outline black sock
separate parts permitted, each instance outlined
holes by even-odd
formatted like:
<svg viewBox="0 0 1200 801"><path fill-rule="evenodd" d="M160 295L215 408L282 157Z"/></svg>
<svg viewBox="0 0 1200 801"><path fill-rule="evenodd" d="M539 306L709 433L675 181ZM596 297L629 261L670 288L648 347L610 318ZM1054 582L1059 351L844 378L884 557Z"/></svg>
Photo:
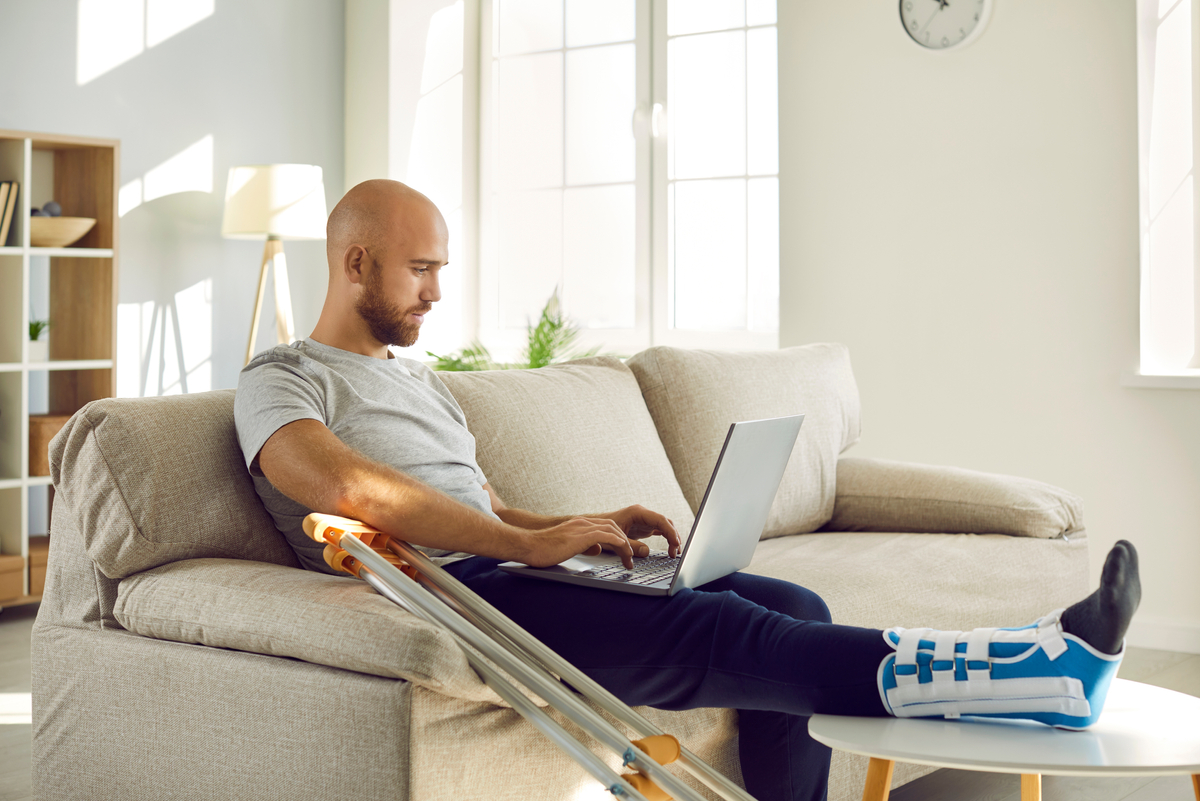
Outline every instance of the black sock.
<svg viewBox="0 0 1200 801"><path fill-rule="evenodd" d="M1089 596L1066 609L1061 618L1064 631L1076 635L1105 654L1116 654L1121 650L1127 628L1140 601L1141 593L1136 549L1127 541L1120 539L1109 552L1103 569L1099 588Z"/></svg>

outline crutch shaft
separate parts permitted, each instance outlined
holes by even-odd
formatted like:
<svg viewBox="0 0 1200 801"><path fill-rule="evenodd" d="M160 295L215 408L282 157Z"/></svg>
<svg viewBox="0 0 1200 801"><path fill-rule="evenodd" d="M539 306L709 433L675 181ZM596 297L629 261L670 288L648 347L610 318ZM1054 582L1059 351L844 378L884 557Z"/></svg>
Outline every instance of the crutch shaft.
<svg viewBox="0 0 1200 801"><path fill-rule="evenodd" d="M502 634L544 668L559 676L607 712L643 737L664 734L662 730L623 703L608 691L517 625L450 574L440 569L423 553L407 543L393 538L388 547L415 568L423 579L473 612L489 626ZM729 801L756 801L747 792L684 747L677 762L702 783Z"/></svg>
<svg viewBox="0 0 1200 801"><path fill-rule="evenodd" d="M642 772L674 798L690 801L705 801L698 793L630 743L629 739L574 694L515 657L423 590L410 578L388 563L385 558L354 537L343 537L340 545L397 595L418 608L434 622L442 626L479 651L528 687L596 739L617 754L625 757L626 764Z"/></svg>
<svg viewBox="0 0 1200 801"><path fill-rule="evenodd" d="M635 801L646 801L645 797L588 749L584 747L541 709L467 648L462 649L472 668L481 676L486 684L556 745L570 756L611 792L619 787L622 793ZM410 604L395 592L369 568L361 572L362 577L382 595L403 608L433 622L424 610Z"/></svg>

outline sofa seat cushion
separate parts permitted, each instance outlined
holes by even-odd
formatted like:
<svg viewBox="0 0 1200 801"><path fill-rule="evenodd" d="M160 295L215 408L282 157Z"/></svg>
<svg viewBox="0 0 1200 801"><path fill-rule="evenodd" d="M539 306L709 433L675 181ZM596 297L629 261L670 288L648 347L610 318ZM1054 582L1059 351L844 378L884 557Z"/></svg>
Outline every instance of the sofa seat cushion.
<svg viewBox="0 0 1200 801"><path fill-rule="evenodd" d="M295 566L299 563L259 499L241 455L233 420L233 389L171 397L103 400L92 402L75 414L50 444L51 469L58 500L67 502L89 556L107 578L118 579L178 560L210 557L239 558Z"/></svg>
<svg viewBox="0 0 1200 801"><path fill-rule="evenodd" d="M119 585L114 615L127 630L147 637L297 659L321 665L385 677L403 679L457 698L502 704L499 698L482 683L449 633L406 612L378 594L363 581L245 560L198 559L181 561L126 578Z"/></svg>
<svg viewBox="0 0 1200 801"><path fill-rule="evenodd" d="M817 530L833 514L837 456L860 438L860 401L845 345L815 344L766 352L737 353L654 347L636 354L628 363L637 379L683 493L693 510L698 510L730 423L805 413L805 419L781 483L762 537L767 538Z"/></svg>
<svg viewBox="0 0 1200 801"><path fill-rule="evenodd" d="M880 628L895 626L966 630L981 626L1022 626L1054 609L1066 606L1090 593L1087 537L1049 540L999 535L879 533L819 533L771 540L760 544L748 572L788 580L815 591L826 601L835 623Z"/></svg>
<svg viewBox="0 0 1200 801"><path fill-rule="evenodd" d="M514 370L439 374L462 408L476 441L476 459L491 485L507 505L553 516L605 512L639 503L672 519L683 537L690 528L693 514L675 479L675 475L632 371L616 358L597 357L534 370ZM665 547L661 540L651 547Z"/></svg>

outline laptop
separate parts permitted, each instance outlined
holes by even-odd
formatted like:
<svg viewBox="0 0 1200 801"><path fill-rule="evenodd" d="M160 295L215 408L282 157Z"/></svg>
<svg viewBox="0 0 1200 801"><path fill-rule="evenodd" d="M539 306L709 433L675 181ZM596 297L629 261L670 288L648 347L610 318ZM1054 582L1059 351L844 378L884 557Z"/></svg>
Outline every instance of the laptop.
<svg viewBox="0 0 1200 801"><path fill-rule="evenodd" d="M731 424L681 556L672 558L665 551L651 552L647 557L633 557L634 567L627 570L615 554L605 553L595 556L577 556L549 568L534 568L518 562L502 562L500 569L515 575L645 595L672 595L684 588L695 588L744 568L750 564L803 421L803 414Z"/></svg>

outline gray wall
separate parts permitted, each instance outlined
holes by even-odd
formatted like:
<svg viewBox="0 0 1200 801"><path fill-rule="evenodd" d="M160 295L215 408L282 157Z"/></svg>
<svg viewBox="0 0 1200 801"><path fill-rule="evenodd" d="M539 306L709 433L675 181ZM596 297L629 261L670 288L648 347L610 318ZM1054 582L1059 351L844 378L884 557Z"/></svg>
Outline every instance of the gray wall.
<svg viewBox="0 0 1200 801"><path fill-rule="evenodd" d="M902 33L894 1L847 3L780 2L781 345L833 339L849 345L864 407L864 436L854 453L1031 476L1068 488L1083 497L1095 578L1106 550L1117 538L1130 538L1141 550L1145 596L1131 639L1142 645L1200 650L1200 391L1122 388L1119 375L1138 366L1139 278L1135 3L1130 0L999 0L984 36L960 52L924 53Z"/></svg>
<svg viewBox="0 0 1200 801"><path fill-rule="evenodd" d="M71 0L0 0L0 24L5 42L0 49L0 128L116 138L121 141L121 184L131 182L207 135L213 136L212 192L188 191L145 202L121 218L119 295L124 322L143 322L122 330L118 384L139 394L235 386L244 357L262 249L261 243L221 239L220 229L227 170L237 164L300 162L322 166L329 207L340 198L343 182L344 9L341 0L215 0L215 13L81 86L77 85L78 3ZM298 337L307 335L317 320L326 284L323 242L287 242L286 247ZM211 303L176 309L176 294L210 279ZM189 368L207 352L211 354L211 369L194 370L190 381L168 386L182 356ZM259 347L273 344L273 308L269 289ZM194 317L211 316L211 334ZM127 342L129 329L140 342Z"/></svg>

